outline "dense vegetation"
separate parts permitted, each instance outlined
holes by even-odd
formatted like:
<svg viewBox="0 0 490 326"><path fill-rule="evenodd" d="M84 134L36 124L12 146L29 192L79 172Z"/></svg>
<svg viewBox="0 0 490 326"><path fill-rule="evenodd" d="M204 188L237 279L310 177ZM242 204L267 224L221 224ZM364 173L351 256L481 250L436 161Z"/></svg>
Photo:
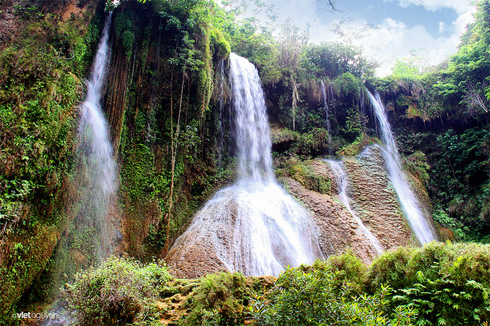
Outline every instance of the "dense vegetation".
<svg viewBox="0 0 490 326"><path fill-rule="evenodd" d="M128 321L141 325L159 324L161 320L177 325L347 325L482 325L490 316L489 279L490 249L488 245L431 243L423 248L403 248L381 255L369 266L362 264L358 258L349 253L331 257L326 261L287 270L276 279L270 277L254 278L235 273L211 274L199 280L177 280L168 275L164 266L153 263L142 266L130 260L111 258L98 269L91 269L78 274L73 283L66 288L68 303L78 315L80 324L103 325L110 323L123 325ZM113 275L122 275L117 280Z"/></svg>
<svg viewBox="0 0 490 326"><path fill-rule="evenodd" d="M490 242L490 82L490 0L479 0L475 23L470 25L456 54L438 67L421 71L414 60L399 60L392 76L381 79L374 77L375 64L363 58L361 49L335 43L309 44L308 34L287 23L277 36L253 19L239 19L240 6L220 7L210 0L146 1L126 0L115 9L110 1L106 8L113 9L111 66L104 104L119 165L120 189L114 213L122 220L119 250L148 263L155 256L163 256L195 211L214 190L233 179L234 147L228 108L230 104L226 72L227 58L231 50L249 59L258 67L265 91L273 133L273 153L277 168L285 174L293 173L303 160L326 155L357 155L367 144L377 141L376 124L363 87L380 92L388 108L405 167L427 187L432 202L434 220L444 229L443 237L464 241ZM83 79L88 75L105 17L103 1L0 1L0 18L13 23L13 29L0 31L0 277L0 323L10 322L11 312L19 310L17 304L48 300L77 270L91 265L90 234L73 234L72 222L78 217L76 157L77 107L84 95ZM249 279L237 274L215 274L199 281L174 280L161 264L151 263L144 268L138 261L111 258L99 269L92 268L78 275L64 293L82 321L99 324L133 322L147 324L165 315L166 304L182 294L181 324L239 324L252 319L263 325L330 323L334 312L339 324L365 323L398 325L419 324L478 324L488 319L488 250L487 246L434 244L424 249L403 249L383 255L368 268L348 254L308 267L288 270L275 282L265 279ZM319 192L328 192L329 180L317 180ZM325 121L325 101L331 110L329 127ZM110 291L111 305L102 305ZM125 277L113 279L116 271ZM66 248L59 239L68 239Z"/></svg>
<svg viewBox="0 0 490 326"><path fill-rule="evenodd" d="M489 160L490 131L488 127L490 117L488 109L490 97L488 82L490 63L489 57L490 17L488 1L481 1L477 3L478 9L475 22L471 24L463 37L458 52L438 67L426 72L416 69L414 62L400 62L391 77L375 82L398 114L397 131L401 149L407 156L419 150L425 153L429 169L429 178L426 183L436 210L433 218L443 226L454 230L457 239L489 242L490 221L489 198L490 181L489 176L490 169ZM404 116L415 119L416 124L410 124L403 120Z"/></svg>
<svg viewBox="0 0 490 326"><path fill-rule="evenodd" d="M11 8L2 2L2 12L9 8L17 25L14 29L2 31L2 39L9 42L2 43L0 54L0 196L0 290L2 294L0 300L0 323L7 317L7 313L48 264L62 232L67 216L65 204L75 192L71 191L75 185L66 183L72 174L74 142L73 132L76 128L77 113L76 109L83 95L83 78L87 73L91 63L98 36L97 19L92 20L95 9L94 3L86 7L77 20L62 20L60 16L52 13L45 6L57 11L51 2L43 2L38 6L18 5Z"/></svg>

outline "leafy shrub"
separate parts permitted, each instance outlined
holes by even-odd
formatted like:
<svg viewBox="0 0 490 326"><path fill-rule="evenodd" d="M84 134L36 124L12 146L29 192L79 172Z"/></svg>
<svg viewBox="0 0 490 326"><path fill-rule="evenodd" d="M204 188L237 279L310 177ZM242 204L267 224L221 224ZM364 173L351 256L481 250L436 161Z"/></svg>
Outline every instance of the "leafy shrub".
<svg viewBox="0 0 490 326"><path fill-rule="evenodd" d="M69 308L74 312L77 324L82 325L122 325L144 319L147 311L150 309L151 303L157 297L159 286L172 278L166 268L155 263L151 263L145 266L133 260L116 257L112 256L98 268L90 268L77 274L72 284L67 284L63 291L67 299Z"/></svg>
<svg viewBox="0 0 490 326"><path fill-rule="evenodd" d="M488 297L490 290L490 246L483 245L459 243L454 245L450 243L446 244L433 242L421 248L401 248L384 254L374 261L368 274L368 281L367 286L372 294L384 284L389 284L394 290L394 295L391 301L391 308L404 307L416 309L419 313L416 324L425 325L474 325L490 317L490 301Z"/></svg>
<svg viewBox="0 0 490 326"><path fill-rule="evenodd" d="M300 136L298 144L298 152L303 155L307 155L318 156L328 153L328 149L331 144L329 144L329 138L328 131L322 128L313 128L312 130Z"/></svg>
<svg viewBox="0 0 490 326"><path fill-rule="evenodd" d="M465 231L464 233L465 228L462 222L451 216L443 210L441 209L437 209L432 215L432 216L435 222L436 222L442 226L450 229L454 234L458 240L463 240L465 237Z"/></svg>
<svg viewBox="0 0 490 326"><path fill-rule="evenodd" d="M303 326L310 325L410 325L416 313L409 307L397 308L390 317L387 310L387 298L390 293L389 287L382 287L379 293L372 295L350 296L349 285L342 285L338 281L342 279L340 271L331 272L330 268L297 268L286 270L278 279L275 286L270 293L266 295L266 301L256 303L254 313L259 325L299 325Z"/></svg>
<svg viewBox="0 0 490 326"><path fill-rule="evenodd" d="M417 177L420 182L424 184L428 184L430 178L428 172L430 169L427 159L426 155L420 151L416 151L408 157L405 161L404 168Z"/></svg>
<svg viewBox="0 0 490 326"><path fill-rule="evenodd" d="M437 278L434 280L427 278L420 270L417 275L419 281L408 288L402 289L396 292L400 294L394 296L392 300L397 306L416 309L419 313L418 320L418 325L476 325L490 317L490 301L488 296L490 289L484 287L482 284L472 280L467 280L465 285L457 285L456 282L447 277Z"/></svg>
<svg viewBox="0 0 490 326"><path fill-rule="evenodd" d="M246 313L246 309L252 296L251 287L246 284L246 279L241 273L220 273L216 274L210 274L201 279L200 283L194 291L194 295L190 296L184 305L192 310L181 324L186 325L239 325L243 323Z"/></svg>
<svg viewBox="0 0 490 326"><path fill-rule="evenodd" d="M362 133L351 143L349 143L338 150L336 154L340 156L355 156L359 154L366 146L373 144L374 140L364 133Z"/></svg>
<svg viewBox="0 0 490 326"><path fill-rule="evenodd" d="M338 272L336 282L345 286L348 286L351 290L353 294L359 294L363 292L364 288L366 274L368 269L366 265L362 263L362 261L352 253L353 252L349 250L341 255L336 255L329 257L325 264L331 271L335 273ZM314 266L318 265L317 261Z"/></svg>
<svg viewBox="0 0 490 326"><path fill-rule="evenodd" d="M374 292L376 288L383 284L390 284L394 289L402 287L406 284L406 278L408 273L407 269L407 265L413 254L413 250L405 247L400 247L393 251L387 252L377 258L371 265L368 274L368 284L371 288L371 292Z"/></svg>
<svg viewBox="0 0 490 326"><path fill-rule="evenodd" d="M271 131L271 138L273 146L273 150L281 153L290 150L297 142L300 137L299 133L286 128L280 129L273 128Z"/></svg>

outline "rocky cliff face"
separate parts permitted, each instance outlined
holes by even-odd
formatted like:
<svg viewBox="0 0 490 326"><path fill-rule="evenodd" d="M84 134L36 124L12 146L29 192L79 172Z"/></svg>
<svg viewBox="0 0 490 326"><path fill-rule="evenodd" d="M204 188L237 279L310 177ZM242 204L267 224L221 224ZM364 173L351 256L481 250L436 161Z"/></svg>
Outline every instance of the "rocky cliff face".
<svg viewBox="0 0 490 326"><path fill-rule="evenodd" d="M294 178L285 178L281 180L286 190L300 201L313 215L315 233L319 239L319 244L324 257L341 253L349 248L365 263L371 262L377 253L375 248L353 216L338 198L340 190L335 179L335 173L326 161L319 159L305 162L310 174L306 177L298 175ZM362 222L380 242L384 250L407 245L414 244L413 236L402 214L396 194L389 181L382 156L378 148L370 147L359 156L343 159L348 178L347 191L352 208ZM189 234L184 238L179 240L167 257L168 264L173 267L179 276L194 278L210 272L226 269L212 245L206 241L195 241L197 234ZM229 215L222 219L216 216L209 216L220 226L218 232L233 233L235 210L230 202ZM326 180L329 187L320 187L315 180ZM209 239L209 237L203 237L199 239Z"/></svg>
<svg viewBox="0 0 490 326"><path fill-rule="evenodd" d="M384 250L412 243L413 241L411 232L402 215L396 194L390 184L381 154L377 148L370 148L357 157L344 159L348 180L347 192L352 208L363 223L379 241L382 245ZM332 186L331 194L321 194L306 188L295 180L285 179L286 186L293 195L301 201L314 213L317 229L325 256L338 254L350 247L355 254L365 262L369 262L377 255L374 247L345 206L341 204L337 197L340 191L337 186ZM332 185L336 185L334 173L326 162L320 161L314 161L310 165L325 165L322 169L317 168L313 170L320 172L323 168L323 175L331 180Z"/></svg>

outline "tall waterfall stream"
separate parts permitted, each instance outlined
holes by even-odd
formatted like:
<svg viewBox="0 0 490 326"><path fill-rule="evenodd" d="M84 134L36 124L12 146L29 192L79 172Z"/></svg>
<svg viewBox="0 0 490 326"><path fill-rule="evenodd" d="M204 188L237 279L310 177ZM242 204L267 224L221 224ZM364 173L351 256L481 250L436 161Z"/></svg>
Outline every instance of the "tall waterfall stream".
<svg viewBox="0 0 490 326"><path fill-rule="evenodd" d="M397 194L403 211L413 232L421 244L425 244L437 239L434 232L425 218L418 202L403 172L400 161L400 157L383 104L378 94L375 96L368 92L369 97L380 125L382 140L384 144L382 147L382 152L386 162L390 179Z"/></svg>
<svg viewBox="0 0 490 326"><path fill-rule="evenodd" d="M117 180L116 167L113 157L113 151L109 136L109 130L101 109L102 91L106 75L109 51L108 40L112 13L107 18L94 62L92 74L88 84L86 100L81 104L81 118L79 124L79 155L84 165L86 194L82 198L82 205L79 215L79 222L88 228L94 228L96 239L93 239L96 251L95 258L100 260L107 257L111 251L111 224L107 217L110 200L117 190Z"/></svg>
<svg viewBox="0 0 490 326"><path fill-rule="evenodd" d="M297 266L303 263L310 264L317 258L322 256L312 224L310 213L280 187L275 178L272 163L270 133L264 97L257 70L249 61L234 54L230 54L230 80L233 96L234 133L238 152L238 180L232 185L217 192L194 217L192 224L178 240L169 254L183 254L202 242L210 243L217 257L229 271L239 271L247 275L257 276L264 275L278 275L286 265ZM188 249L174 249L183 246ZM171 251L182 250L177 253Z"/></svg>
<svg viewBox="0 0 490 326"><path fill-rule="evenodd" d="M85 247L94 249L92 253L85 253L93 256L88 260L92 263L99 263L110 255L112 251L112 224L108 216L110 202L117 189L117 175L112 146L109 137L109 130L101 109L102 92L106 75L109 53L109 30L111 25L112 13L106 19L102 35L94 61L92 73L87 83L87 94L84 102L80 105L81 115L78 128L78 166L80 175L79 194L79 205L78 214L74 222L74 234L81 236L86 236ZM42 324L43 326L70 325L73 321L62 304L58 303L49 311L58 315L53 319L46 319ZM70 239L62 239L62 251L70 250ZM61 251L57 259L59 264L66 264Z"/></svg>

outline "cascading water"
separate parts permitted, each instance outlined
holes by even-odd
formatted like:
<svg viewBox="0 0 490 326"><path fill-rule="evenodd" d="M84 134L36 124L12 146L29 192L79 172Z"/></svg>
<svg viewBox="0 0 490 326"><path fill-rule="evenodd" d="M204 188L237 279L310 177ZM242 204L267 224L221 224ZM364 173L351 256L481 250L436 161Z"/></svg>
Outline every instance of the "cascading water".
<svg viewBox="0 0 490 326"><path fill-rule="evenodd" d="M101 100L108 59L109 49L108 43L112 14L111 12L106 20L102 35L94 62L92 74L88 83L86 100L80 105L81 115L78 130L79 141L78 146L79 174L81 180L78 188L80 200L78 214L74 221L72 236L80 242L76 248L72 248L72 242L77 242L69 237L60 241L57 257L57 265L67 264L66 252L73 251L81 254L88 263L98 263L109 255L112 250L111 245L112 225L108 217L108 210L111 199L117 189L116 166L113 157L113 152L109 137L108 127L101 110ZM69 325L74 322L60 300L50 311L58 316L54 319L47 319L42 326ZM60 269L63 276L54 275L53 284L59 286L59 278L66 281L65 266L61 266ZM82 243L80 239L84 239Z"/></svg>
<svg viewBox="0 0 490 326"><path fill-rule="evenodd" d="M278 275L286 265L295 266L312 263L315 259L322 257L312 225L310 214L278 185L275 179L272 164L270 132L267 118L265 102L257 70L249 61L234 54L230 54L230 79L233 95L233 106L235 117L235 137L238 153L238 180L235 184L216 193L195 216L191 225L177 241L169 253L168 257L184 257L198 246L202 247L209 243L210 248L206 248L203 252L213 251L222 264L229 270L255 276L266 275Z"/></svg>
<svg viewBox="0 0 490 326"><path fill-rule="evenodd" d="M79 227L91 229L95 232L94 247L95 252L94 259L99 260L108 256L111 251L111 224L107 217L109 204L112 196L116 193L117 186L116 167L113 157L113 150L109 138L109 132L107 124L101 110L101 100L109 53L108 39L112 13L110 13L106 21L95 59L91 76L88 82L87 95L81 106L81 118L79 124L79 155L83 165L85 190L85 196L82 196L82 205L80 209L78 219Z"/></svg>
<svg viewBox="0 0 490 326"><path fill-rule="evenodd" d="M425 244L437 239L434 232L425 218L415 196L408 183L408 181L402 170L399 154L383 104L378 93L374 96L368 91L369 97L380 125L382 139L384 144L382 148L383 155L386 161L390 179L396 191L404 213L408 221L410 226L421 244Z"/></svg>
<svg viewBox="0 0 490 326"><path fill-rule="evenodd" d="M337 183L339 190L339 199L342 204L346 207L349 212L354 218L357 223L364 234L372 244L378 255L384 252L383 248L381 244L378 240L372 233L364 224L363 222L354 211L351 206L349 197L347 193L348 179L342 161L326 160L330 165L335 175Z"/></svg>
<svg viewBox="0 0 490 326"><path fill-rule="evenodd" d="M327 103L327 99L325 86L323 80L321 82L322 93L324 100L324 108L326 116L326 122L328 134L329 150L328 155L331 156L332 156L332 146L331 127L329 113L329 108Z"/></svg>

